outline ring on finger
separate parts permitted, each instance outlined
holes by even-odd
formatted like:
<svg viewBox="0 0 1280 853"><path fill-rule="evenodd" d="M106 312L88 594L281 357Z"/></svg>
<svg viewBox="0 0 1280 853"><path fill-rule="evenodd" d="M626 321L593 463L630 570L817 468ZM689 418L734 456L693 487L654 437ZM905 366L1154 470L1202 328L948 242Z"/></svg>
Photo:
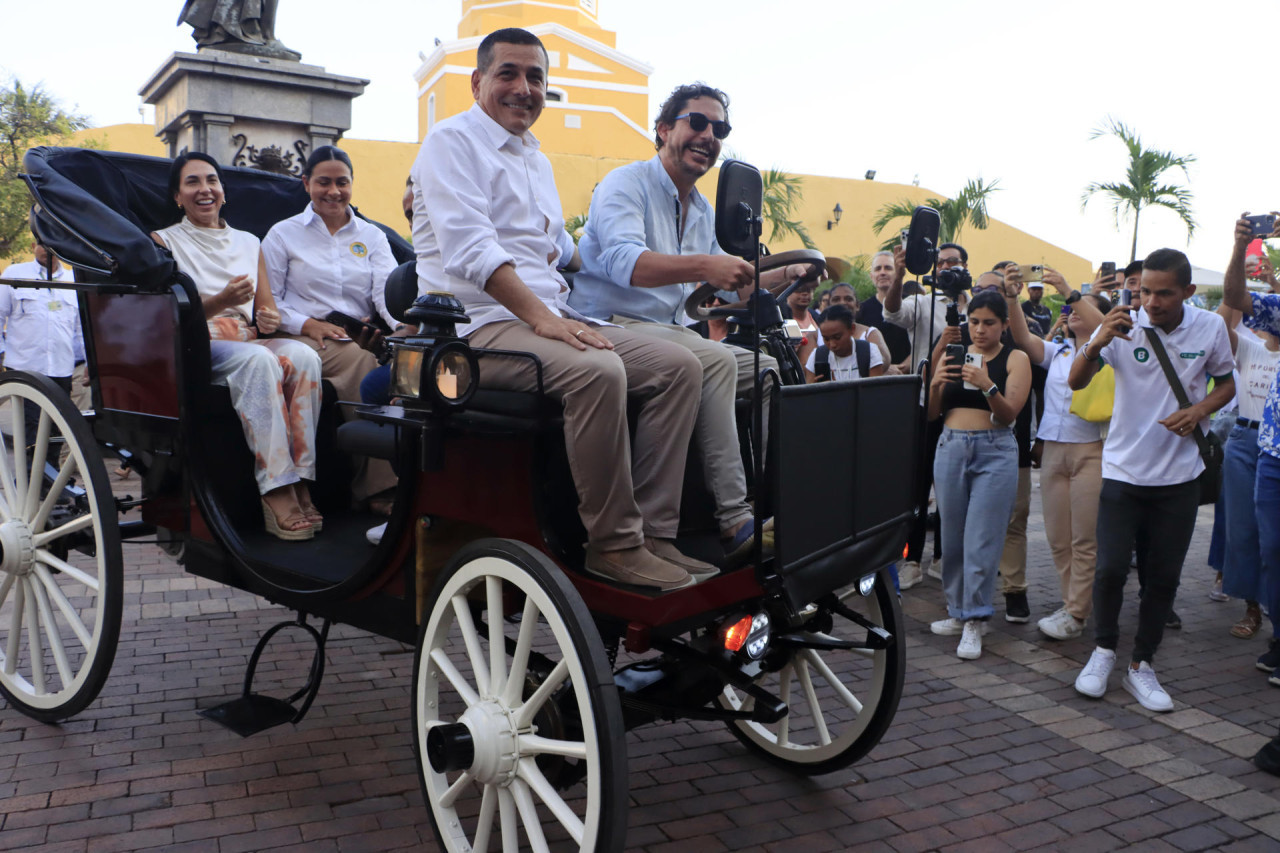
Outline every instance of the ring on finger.
<svg viewBox="0 0 1280 853"><path fill-rule="evenodd" d="M582 329L579 329L575 334L575 338L577 338L586 330Z"/></svg>

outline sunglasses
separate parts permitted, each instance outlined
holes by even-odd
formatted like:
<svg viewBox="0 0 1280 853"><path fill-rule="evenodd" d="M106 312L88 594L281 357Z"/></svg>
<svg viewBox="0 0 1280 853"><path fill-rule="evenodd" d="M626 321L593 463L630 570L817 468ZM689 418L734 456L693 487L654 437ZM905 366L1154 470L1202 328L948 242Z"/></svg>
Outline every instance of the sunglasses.
<svg viewBox="0 0 1280 853"><path fill-rule="evenodd" d="M697 133L702 133L710 124L714 138L722 140L728 136L731 130L731 126L727 121L717 120L711 120L704 114L697 112L690 112L673 117L672 123L684 119L688 119L691 130Z"/></svg>

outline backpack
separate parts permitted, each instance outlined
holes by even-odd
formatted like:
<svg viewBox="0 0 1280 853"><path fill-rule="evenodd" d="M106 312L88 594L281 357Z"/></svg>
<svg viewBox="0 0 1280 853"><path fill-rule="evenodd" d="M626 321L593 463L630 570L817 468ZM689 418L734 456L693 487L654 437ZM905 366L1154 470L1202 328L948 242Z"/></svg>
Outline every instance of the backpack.
<svg viewBox="0 0 1280 853"><path fill-rule="evenodd" d="M858 372L861 377L865 378L869 375L871 355L870 350L870 342L863 339L855 339L854 344L854 352L856 359ZM815 350L815 374L822 381L831 381L830 358L830 350L825 344Z"/></svg>

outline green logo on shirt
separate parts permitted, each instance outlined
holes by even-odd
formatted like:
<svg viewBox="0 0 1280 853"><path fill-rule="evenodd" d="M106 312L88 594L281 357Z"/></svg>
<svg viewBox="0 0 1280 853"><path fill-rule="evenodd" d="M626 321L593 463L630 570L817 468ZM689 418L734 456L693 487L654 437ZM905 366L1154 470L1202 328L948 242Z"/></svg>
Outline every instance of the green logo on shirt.
<svg viewBox="0 0 1280 853"><path fill-rule="evenodd" d="M1150 357L1149 351L1146 348L1140 347L1133 351L1134 358L1140 363L1144 363L1148 361Z"/></svg>
<svg viewBox="0 0 1280 853"><path fill-rule="evenodd" d="M1206 354L1204 350L1197 352L1184 352L1180 353L1180 357L1184 359L1194 359L1200 357L1202 357Z"/></svg>

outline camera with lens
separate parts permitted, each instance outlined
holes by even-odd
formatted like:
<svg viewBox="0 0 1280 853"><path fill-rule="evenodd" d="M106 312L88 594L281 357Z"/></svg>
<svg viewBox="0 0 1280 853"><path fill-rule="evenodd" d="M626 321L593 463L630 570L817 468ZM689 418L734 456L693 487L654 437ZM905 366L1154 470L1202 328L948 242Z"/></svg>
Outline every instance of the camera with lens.
<svg viewBox="0 0 1280 853"><path fill-rule="evenodd" d="M968 270L963 267L955 267L938 271L936 276L925 276L922 280L923 284L941 291L953 301L957 299L960 293L970 290L972 285L972 277Z"/></svg>

